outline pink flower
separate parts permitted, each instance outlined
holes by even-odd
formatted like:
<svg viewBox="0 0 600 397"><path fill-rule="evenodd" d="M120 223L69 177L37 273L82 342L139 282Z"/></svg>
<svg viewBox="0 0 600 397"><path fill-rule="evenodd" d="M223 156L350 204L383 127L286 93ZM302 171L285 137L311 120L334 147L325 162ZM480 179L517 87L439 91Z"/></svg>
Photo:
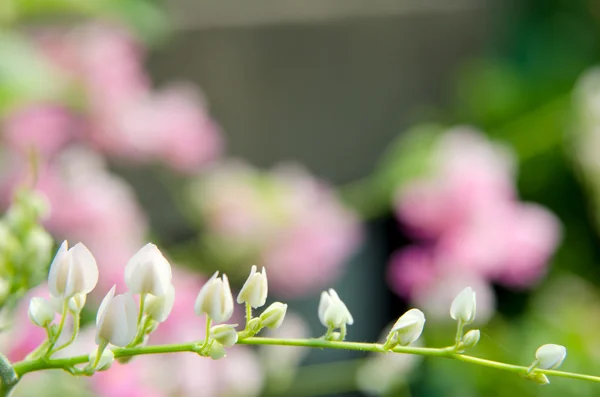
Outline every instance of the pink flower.
<svg viewBox="0 0 600 397"><path fill-rule="evenodd" d="M189 172L213 161L220 155L223 145L218 127L207 112L204 102L191 87L175 86L158 93L146 95L116 111L113 115L105 120L109 123L95 134L104 143L104 147L114 154L133 157L143 161L160 160L181 171Z"/></svg>
<svg viewBox="0 0 600 397"><path fill-rule="evenodd" d="M436 251L438 258L449 266L475 272L491 280L498 281L508 286L519 287L526 287L534 283L545 274L546 266L560 239L560 225L558 219L551 213L538 205L513 203L499 203L484 212L476 215L461 227L449 232L441 241Z"/></svg>
<svg viewBox="0 0 600 397"><path fill-rule="evenodd" d="M150 84L148 77L143 69L144 51L137 41L124 26L97 24L88 24L72 31L66 38L72 49L76 60L76 67L75 74L81 78L94 111L104 114L105 112L112 113L120 107L138 99L149 90Z"/></svg>
<svg viewBox="0 0 600 397"><path fill-rule="evenodd" d="M422 178L418 178L399 188L395 201L397 218L419 236L433 238L440 236L448 229L459 223L474 210L497 200L512 200L515 194L512 158L506 148L490 142L473 130L462 128L456 128L448 131L441 136L433 149L430 173Z"/></svg>
<svg viewBox="0 0 600 397"><path fill-rule="evenodd" d="M215 244L214 249L223 251L231 255L244 270L248 263L258 262L267 268L271 289L281 295L299 296L322 288L339 276L345 263L361 240L361 231L357 216L342 205L328 186L297 167L281 167L270 173L262 173L240 163L218 166L204 179L192 186L192 202L200 212L211 243Z"/></svg>
<svg viewBox="0 0 600 397"><path fill-rule="evenodd" d="M62 149L68 141L72 139L77 125L75 118L65 109L59 106L51 104L33 104L19 109L9 114L3 123L3 140L8 146L17 150L24 154L28 154L31 149L35 149L40 154L45 157L52 156Z"/></svg>
<svg viewBox="0 0 600 397"><path fill-rule="evenodd" d="M407 298L414 296L417 291L426 290L432 282L435 277L438 270L435 263L434 251L429 247L412 246L396 251L392 256L389 263L387 271L387 279L391 289L398 295Z"/></svg>
<svg viewBox="0 0 600 397"><path fill-rule="evenodd" d="M510 154L502 147L488 141L474 131L462 128L450 130L440 136L432 150L429 172L400 187L396 193L396 213L400 222L419 238L425 239L419 245L399 251L391 258L388 279L393 290L403 296L413 298L422 290L431 291L431 286L440 285L432 280L448 274L467 274L483 281L500 283L511 287L522 288L530 286L545 274L547 264L560 241L560 224L557 218L547 210L537 205L520 203L517 199L513 181L514 173Z"/></svg>

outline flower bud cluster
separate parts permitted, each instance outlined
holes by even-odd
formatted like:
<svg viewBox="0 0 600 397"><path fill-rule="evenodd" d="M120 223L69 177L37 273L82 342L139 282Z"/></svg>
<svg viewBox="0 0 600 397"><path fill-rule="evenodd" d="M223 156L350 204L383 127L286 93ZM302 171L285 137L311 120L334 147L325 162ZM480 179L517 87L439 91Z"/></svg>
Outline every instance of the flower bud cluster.
<svg viewBox="0 0 600 397"><path fill-rule="evenodd" d="M225 356L224 347L229 347L235 344L239 338L244 338L256 335L263 327L274 328L279 327L283 321L287 310L287 305L280 302L273 303L258 317L252 319L252 310L264 306L266 302L268 293L268 285L266 269L258 272L256 266L252 266L249 276L242 287L236 299L237 303L246 305L247 316L245 329L239 333L234 330L237 325L225 324L215 326L211 328L204 345L201 348L200 353L216 359ZM227 321L232 317L234 308L233 297L227 276L223 274L220 278L216 271L200 290L195 303L195 311L198 316L206 315L209 326L213 322L221 323Z"/></svg>
<svg viewBox="0 0 600 397"><path fill-rule="evenodd" d="M41 222L48 212L48 205L45 197L36 192L25 190L18 190L14 196L14 200L0 220L0 308L9 300L19 300L26 291L41 283L46 278L46 270L51 258L53 240L49 233L41 226Z"/></svg>

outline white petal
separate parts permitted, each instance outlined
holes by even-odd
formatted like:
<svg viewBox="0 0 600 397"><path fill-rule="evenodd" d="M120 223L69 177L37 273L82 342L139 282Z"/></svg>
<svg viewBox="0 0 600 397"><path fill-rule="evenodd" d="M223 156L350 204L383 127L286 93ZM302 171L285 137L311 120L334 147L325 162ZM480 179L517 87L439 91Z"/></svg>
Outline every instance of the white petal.
<svg viewBox="0 0 600 397"><path fill-rule="evenodd" d="M68 253L68 242L65 240L60 246L51 264L48 278L48 282L51 295L55 297L60 297L64 293L64 289L66 282L66 275L67 269L63 270L64 262Z"/></svg>

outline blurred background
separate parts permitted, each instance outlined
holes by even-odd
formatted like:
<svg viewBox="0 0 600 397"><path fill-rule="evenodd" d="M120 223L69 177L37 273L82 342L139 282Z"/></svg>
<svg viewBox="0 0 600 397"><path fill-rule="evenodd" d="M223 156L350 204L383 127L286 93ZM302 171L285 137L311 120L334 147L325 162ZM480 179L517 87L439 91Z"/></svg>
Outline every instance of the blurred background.
<svg viewBox="0 0 600 397"><path fill-rule="evenodd" d="M225 271L238 290L253 264L267 268L271 300L289 302L288 316L277 336L318 337L325 332L317 317L319 292L333 286L355 317L347 339L374 342L408 308L419 307L428 319L420 345L441 346L453 344L455 325L448 313L452 297L466 286L473 286L479 299L476 326L483 336L473 355L528 366L538 345L555 342L569 348L563 370L595 374L600 357L600 248L600 3L593 0L284 0L224 1L201 0L3 0L0 4L0 202L5 213L0 223L0 295L7 331L0 335L0 350L12 360L22 360L45 336L27 320L28 295L46 293L45 275L59 241L86 243L98 260L101 280L92 297L80 348L89 351L96 305L113 283L123 292L123 269L131 255L149 240L157 244L174 265L175 307L169 319L151 336L150 343L174 343L203 338L205 320L194 316L193 303L202 283L216 270ZM558 378L543 387L514 375L452 361L392 355L370 356L352 352L238 346L219 362L185 354L137 359L85 380L53 372L27 377L15 390L15 396L251 396L596 396L594 384Z"/></svg>

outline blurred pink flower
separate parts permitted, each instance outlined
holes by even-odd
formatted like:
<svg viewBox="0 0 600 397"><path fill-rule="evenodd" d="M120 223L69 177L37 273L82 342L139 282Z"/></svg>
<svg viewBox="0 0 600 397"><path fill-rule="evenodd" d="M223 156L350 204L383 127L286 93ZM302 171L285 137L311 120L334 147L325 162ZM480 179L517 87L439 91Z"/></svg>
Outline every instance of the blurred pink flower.
<svg viewBox="0 0 600 397"><path fill-rule="evenodd" d="M88 117L84 133L93 145L110 155L139 162L163 161L179 172L193 172L216 159L223 151L223 143L219 128L208 112L205 101L192 86L177 84L157 92L152 91L150 81L143 68L145 53L140 44L126 28L116 25L93 23L68 31L55 31L42 33L38 39L41 50L74 81L81 86L86 102L85 110Z"/></svg>
<svg viewBox="0 0 600 397"><path fill-rule="evenodd" d="M412 246L396 251L391 258L387 270L387 279L391 289L398 295L408 299L414 296L416 292L427 289L436 275L437 270L433 251L430 247Z"/></svg>
<svg viewBox="0 0 600 397"><path fill-rule="evenodd" d="M399 188L396 195L396 211L399 221L423 241L418 245L400 250L391 257L388 273L388 280L392 289L400 295L413 299L424 291L432 293L434 287L441 284L435 281L444 275L465 274L477 278L482 282L498 282L507 286L518 288L529 287L545 274L547 264L559 243L561 231L559 220L545 208L532 204L524 204L518 201L513 181L514 175L512 158L505 148L489 141L475 131L457 127L440 136L434 147L429 172Z"/></svg>
<svg viewBox="0 0 600 397"><path fill-rule="evenodd" d="M419 236L435 238L462 221L481 206L488 207L489 202L501 200L509 200L515 197L513 162L511 154L505 147L489 142L475 130L459 127L448 131L441 136L433 149L431 169L430 173L421 178L418 178L399 188L395 201L397 218Z"/></svg>
<svg viewBox="0 0 600 397"><path fill-rule="evenodd" d="M282 295L293 296L316 290L339 277L345 261L361 241L361 231L358 219L355 214L338 202L333 191L321 181L315 179L300 168L286 166L275 170L274 177L284 190L286 203L290 219L289 223L273 237L264 254L263 262L269 273L269 279L273 284L276 291Z"/></svg>
<svg viewBox="0 0 600 397"><path fill-rule="evenodd" d="M141 97L116 111L109 117L99 121L107 123L99 129L94 129L96 140L112 154L123 156L132 156L142 161L161 160L180 171L190 172L215 160L221 153L223 145L219 129L207 112L203 101L194 90L186 86L179 85Z"/></svg>
<svg viewBox="0 0 600 397"><path fill-rule="evenodd" d="M15 149L24 154L28 154L31 149L35 149L39 154L46 158L54 155L66 145L72 138L77 126L76 118L62 107L52 104L45 104L39 103L17 109L8 115L3 122L3 141L10 148Z"/></svg>
<svg viewBox="0 0 600 397"><path fill-rule="evenodd" d="M300 168L294 167L281 167L269 173L262 173L240 163L221 164L198 183L192 186L192 202L200 212L205 228L211 239L230 252L242 252L237 264L244 267L250 262L257 262L267 267L271 289L284 296L299 296L319 289L331 283L342 272L344 263L360 243L361 231L358 219L355 214L341 204L329 187Z"/></svg>
<svg viewBox="0 0 600 397"><path fill-rule="evenodd" d="M560 223L553 214L540 205L513 203L497 203L484 212L474 215L468 222L452 231L442 238L437 249L437 256L450 267L463 268L468 271L475 272L490 280L498 281L505 285L516 287L527 287L534 283L545 274L547 263L560 240Z"/></svg>
<svg viewBox="0 0 600 397"><path fill-rule="evenodd" d="M111 113L128 103L136 100L147 92L150 88L150 81L143 67L145 52L140 44L134 37L127 28L121 25L100 23L90 23L71 30L59 30L42 34L39 39L41 49L66 73L71 75L74 80L82 84L93 111L100 114Z"/></svg>

